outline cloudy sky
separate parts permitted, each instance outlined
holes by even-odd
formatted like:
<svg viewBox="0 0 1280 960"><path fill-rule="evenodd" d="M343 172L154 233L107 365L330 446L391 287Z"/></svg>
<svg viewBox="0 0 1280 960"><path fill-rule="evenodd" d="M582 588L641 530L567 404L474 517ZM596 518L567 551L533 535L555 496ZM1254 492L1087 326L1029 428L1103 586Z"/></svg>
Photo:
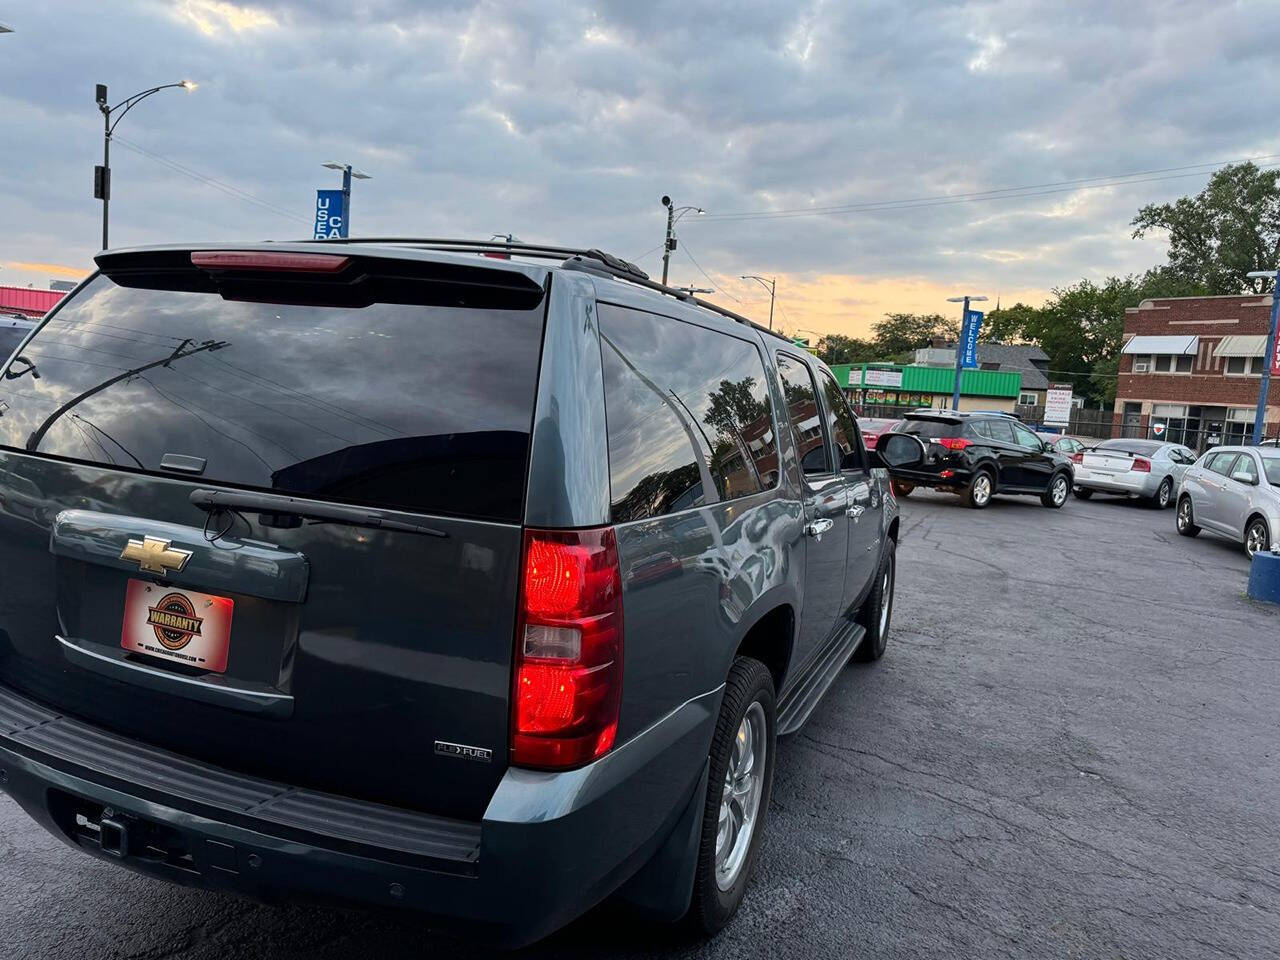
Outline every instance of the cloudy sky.
<svg viewBox="0 0 1280 960"><path fill-rule="evenodd" d="M681 220L671 282L715 287L724 304L764 319L769 297L738 274L778 275L778 318L788 329L861 333L886 310L946 311L946 295L969 292L1037 302L1055 285L1143 269L1164 259L1161 239L1132 240L1128 223L1140 205L1198 191L1213 164L1248 157L1280 163L1280 1L877 2L726 0L431 2L424 0L22 0L1 2L0 93L0 283L36 284L84 273L100 243L100 205L92 199L92 166L101 159L101 118L92 102L95 82L108 83L112 102L156 84L192 77L197 91L164 90L122 121L113 150L112 245L307 236L316 187L338 185L321 161L347 159L374 177L355 186L352 233L475 236L512 232L521 239L608 249L660 275L664 193L709 212Z"/></svg>

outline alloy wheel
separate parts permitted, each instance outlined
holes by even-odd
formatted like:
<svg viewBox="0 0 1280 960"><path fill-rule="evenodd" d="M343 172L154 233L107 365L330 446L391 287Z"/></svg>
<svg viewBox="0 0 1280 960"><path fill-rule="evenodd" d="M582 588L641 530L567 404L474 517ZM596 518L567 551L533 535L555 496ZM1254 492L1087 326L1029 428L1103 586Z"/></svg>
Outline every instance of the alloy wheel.
<svg viewBox="0 0 1280 960"><path fill-rule="evenodd" d="M1267 548L1268 533L1266 527L1260 520L1250 525L1246 535L1246 541L1245 545L1247 554L1252 557L1258 552Z"/></svg>
<svg viewBox="0 0 1280 960"><path fill-rule="evenodd" d="M1182 500L1178 507L1177 516L1177 525L1180 530L1185 530L1190 526L1191 520L1191 504L1189 498Z"/></svg>
<svg viewBox="0 0 1280 960"><path fill-rule="evenodd" d="M1052 489L1052 498L1055 505L1060 506L1066 501L1069 490L1069 486L1065 477L1060 476L1055 479Z"/></svg>
<svg viewBox="0 0 1280 960"><path fill-rule="evenodd" d="M981 473L974 479L973 498L974 502L980 505L986 504L989 500L991 495L991 483L987 473Z"/></svg>
<svg viewBox="0 0 1280 960"><path fill-rule="evenodd" d="M881 587L881 607L879 619L879 630L878 635L882 642L886 634L890 618L893 597L894 577L894 563L891 557L889 562L886 566Z"/></svg>
<svg viewBox="0 0 1280 960"><path fill-rule="evenodd" d="M1157 501L1160 508L1166 508L1171 498L1171 483L1166 479L1161 484L1157 493Z"/></svg>
<svg viewBox="0 0 1280 960"><path fill-rule="evenodd" d="M753 701L742 720L734 740L726 769L719 814L715 853L715 874L717 886L726 891L733 887L747 858L758 816L766 766L767 730L764 710L759 701Z"/></svg>

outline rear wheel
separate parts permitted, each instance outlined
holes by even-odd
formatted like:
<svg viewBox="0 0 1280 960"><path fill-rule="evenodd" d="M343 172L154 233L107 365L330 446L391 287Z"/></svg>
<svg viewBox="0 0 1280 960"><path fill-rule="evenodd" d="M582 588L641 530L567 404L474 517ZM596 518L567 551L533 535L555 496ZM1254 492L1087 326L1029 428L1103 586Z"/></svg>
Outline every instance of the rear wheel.
<svg viewBox="0 0 1280 960"><path fill-rule="evenodd" d="M1085 488L1076 487L1073 492L1075 497L1082 500L1088 500L1093 496L1094 492L1093 490Z"/></svg>
<svg viewBox="0 0 1280 960"><path fill-rule="evenodd" d="M1044 506L1057 509L1064 505L1070 493L1071 483L1067 473L1058 473L1053 476L1047 489L1041 496L1041 501Z"/></svg>
<svg viewBox="0 0 1280 960"><path fill-rule="evenodd" d="M914 484L908 482L896 480L892 480L891 483L893 491L896 497L901 498L909 497L915 488Z"/></svg>
<svg viewBox="0 0 1280 960"><path fill-rule="evenodd" d="M776 701L772 677L767 668L754 658L738 657L729 673L710 753L710 769L692 901L686 920L696 930L709 935L724 927L739 907L754 864L770 799L776 738Z"/></svg>
<svg viewBox="0 0 1280 960"><path fill-rule="evenodd" d="M1178 504L1176 516L1176 527L1179 534L1193 538L1199 534L1200 528L1194 522L1193 507L1190 496L1183 496Z"/></svg>
<svg viewBox="0 0 1280 960"><path fill-rule="evenodd" d="M859 612L857 619L866 629L866 635L854 654L854 659L864 662L879 660L885 652L890 624L896 576L896 542L888 540L873 589Z"/></svg>
<svg viewBox="0 0 1280 960"><path fill-rule="evenodd" d="M1252 517L1246 528L1244 543L1246 554L1252 558L1258 551L1267 550L1270 546L1270 535L1269 528L1265 520L1260 517Z"/></svg>
<svg viewBox="0 0 1280 960"><path fill-rule="evenodd" d="M1164 509L1168 507L1172 501L1173 491L1173 482L1171 477L1165 477L1162 481L1156 493L1151 499L1150 504L1153 508L1160 509Z"/></svg>
<svg viewBox="0 0 1280 960"><path fill-rule="evenodd" d="M975 509L983 509L988 505L994 492L994 479L992 473L984 468L975 472L968 486L961 494L969 506Z"/></svg>

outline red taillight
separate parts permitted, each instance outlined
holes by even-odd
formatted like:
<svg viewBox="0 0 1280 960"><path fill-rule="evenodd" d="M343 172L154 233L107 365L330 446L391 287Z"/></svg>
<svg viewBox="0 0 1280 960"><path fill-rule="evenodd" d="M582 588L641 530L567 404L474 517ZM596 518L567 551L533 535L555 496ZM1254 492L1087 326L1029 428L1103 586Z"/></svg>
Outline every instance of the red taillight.
<svg viewBox="0 0 1280 960"><path fill-rule="evenodd" d="M190 254L191 264L202 269L241 271L327 273L333 273L341 270L351 261L349 257L330 254L240 251L195 251Z"/></svg>
<svg viewBox="0 0 1280 960"><path fill-rule="evenodd" d="M621 579L614 533L613 528L567 531L526 530L524 541L521 595L515 659L512 762L522 766L563 769L590 762L610 750L616 735L620 700L623 632Z"/></svg>
<svg viewBox="0 0 1280 960"><path fill-rule="evenodd" d="M1082 463L1083 457L1083 452L1077 452L1070 455L1071 462L1079 464Z"/></svg>
<svg viewBox="0 0 1280 960"><path fill-rule="evenodd" d="M965 449L972 444L971 440L961 437L943 437L937 438L937 442L949 450L960 451Z"/></svg>
<svg viewBox="0 0 1280 960"><path fill-rule="evenodd" d="M1151 462L1145 458L1139 457L1134 457L1131 467L1131 471L1149 473L1151 470Z"/></svg>

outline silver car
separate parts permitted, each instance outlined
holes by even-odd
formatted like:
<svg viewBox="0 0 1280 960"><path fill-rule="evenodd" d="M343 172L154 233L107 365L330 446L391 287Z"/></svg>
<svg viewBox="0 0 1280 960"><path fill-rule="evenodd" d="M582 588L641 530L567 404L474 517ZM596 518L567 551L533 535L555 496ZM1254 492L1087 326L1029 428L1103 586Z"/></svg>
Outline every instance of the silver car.
<svg viewBox="0 0 1280 960"><path fill-rule="evenodd" d="M1272 447L1218 447L1207 453L1185 473L1176 513L1177 532L1186 536L1196 536L1202 528L1242 543L1249 556L1272 546L1273 531L1280 531L1280 449Z"/></svg>
<svg viewBox="0 0 1280 960"><path fill-rule="evenodd" d="M1116 438L1104 441L1091 450L1086 450L1074 470L1075 495L1086 500L1096 492L1143 499L1153 506L1162 509L1174 503L1184 474L1195 459L1193 452L1183 445L1153 440Z"/></svg>

